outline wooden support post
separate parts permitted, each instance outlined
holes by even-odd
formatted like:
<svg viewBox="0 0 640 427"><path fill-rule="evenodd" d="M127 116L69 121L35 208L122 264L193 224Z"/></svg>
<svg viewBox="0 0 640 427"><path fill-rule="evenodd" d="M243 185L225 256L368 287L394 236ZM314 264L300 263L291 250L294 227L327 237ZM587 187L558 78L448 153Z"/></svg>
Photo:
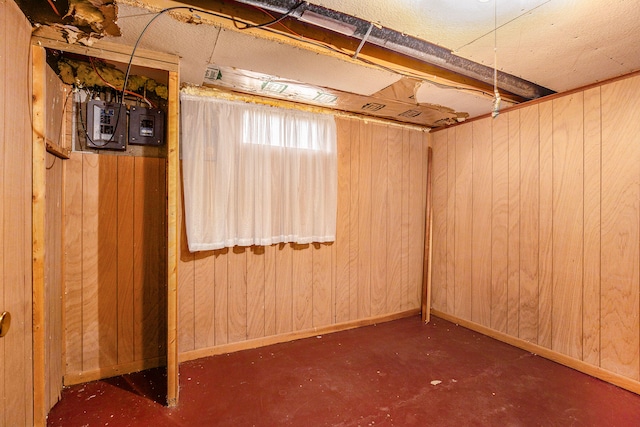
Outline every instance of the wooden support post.
<svg viewBox="0 0 640 427"><path fill-rule="evenodd" d="M45 371L45 279L44 275L45 241L45 181L46 171L45 158L46 154L45 135L46 122L45 115L46 79L45 75L46 65L46 53L44 48L37 46L32 46L32 64L33 70L32 91L32 129L33 133L32 140L32 273L33 311L33 394L34 402L33 411L34 426L46 426L45 389L46 382Z"/></svg>
<svg viewBox="0 0 640 427"><path fill-rule="evenodd" d="M179 383L178 372L178 344L177 335L178 311L177 288L178 243L178 227L177 218L178 200L177 196L178 182L178 171L179 165L178 160L179 110L179 79L178 72L169 71L168 137L167 164L167 230L167 345L167 406L176 406L178 402Z"/></svg>
<svg viewBox="0 0 640 427"><path fill-rule="evenodd" d="M432 242L432 156L432 147L428 147L427 156L426 200L425 223L425 241L423 271L422 296L421 307L422 321L426 323L430 322L431 298L431 276Z"/></svg>

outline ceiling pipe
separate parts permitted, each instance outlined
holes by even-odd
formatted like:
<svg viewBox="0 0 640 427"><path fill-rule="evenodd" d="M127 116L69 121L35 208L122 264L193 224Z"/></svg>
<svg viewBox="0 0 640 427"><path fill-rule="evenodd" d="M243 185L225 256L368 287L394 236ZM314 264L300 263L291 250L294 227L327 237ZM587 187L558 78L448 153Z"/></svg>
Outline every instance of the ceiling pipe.
<svg viewBox="0 0 640 427"><path fill-rule="evenodd" d="M304 22L362 40L366 38L367 42L458 74L493 86L494 78L494 69L453 54L450 50L442 47L388 28L376 26L372 27L370 22L356 17L305 2L289 16ZM510 74L498 71L497 76L498 87L503 90L527 99L535 99L555 93L554 91ZM240 3L258 7L281 14L287 13L301 2L295 0L236 0Z"/></svg>

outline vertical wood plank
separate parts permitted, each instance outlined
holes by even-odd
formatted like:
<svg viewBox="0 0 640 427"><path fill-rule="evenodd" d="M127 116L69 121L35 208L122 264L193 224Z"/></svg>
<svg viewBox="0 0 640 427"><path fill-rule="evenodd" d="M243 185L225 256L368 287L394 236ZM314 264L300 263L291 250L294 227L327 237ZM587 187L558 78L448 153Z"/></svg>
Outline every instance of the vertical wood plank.
<svg viewBox="0 0 640 427"><path fill-rule="evenodd" d="M193 253L189 252L184 211L184 202L182 186L183 181L180 175L178 189L179 193L178 198L180 206L178 213L179 234L178 263L177 291L178 303L178 347L180 352L194 350L195 348L195 286L195 257ZM219 298L216 293L215 300L217 305ZM216 329L216 342L218 342L219 337ZM226 281L225 279L224 287L226 296ZM218 308L216 304L215 312L218 313ZM217 329L219 320L216 321L216 327ZM182 168L179 173L182 174ZM226 338L226 330L224 335Z"/></svg>
<svg viewBox="0 0 640 427"><path fill-rule="evenodd" d="M215 284L215 257L212 251L201 251L195 253L194 266L194 327L195 349L207 348L215 345Z"/></svg>
<svg viewBox="0 0 640 427"><path fill-rule="evenodd" d="M456 171L455 184L455 205L454 209L455 235L455 300L454 314L464 319L471 320L472 300L472 223L473 219L472 176L473 159L472 154L473 130L472 126L455 127L456 139L456 148L455 167Z"/></svg>
<svg viewBox="0 0 640 427"><path fill-rule="evenodd" d="M411 130L407 129L403 129L402 142L402 203L401 226L401 299L401 310L407 310L410 306L409 296L410 266L409 250L410 234L410 181L411 177L410 173L411 157Z"/></svg>
<svg viewBox="0 0 640 427"><path fill-rule="evenodd" d="M425 203L426 199L425 188L425 159L427 148L421 131L412 130L410 134L410 152L409 213L409 244L408 248L409 254L408 301L408 309L420 309L421 302L424 254L425 218Z"/></svg>
<svg viewBox="0 0 640 427"><path fill-rule="evenodd" d="M402 215L403 211L402 198L403 156L402 145L402 129L397 127L389 126L387 131L388 157L388 199L387 232L388 237L386 267L387 276L386 313L400 312L402 307Z"/></svg>
<svg viewBox="0 0 640 427"><path fill-rule="evenodd" d="M553 241L552 237L553 213L553 102L549 101L538 104L539 116L540 146L539 151L540 166L539 245L539 289L538 344L547 348L552 348L552 318L553 296Z"/></svg>
<svg viewBox="0 0 640 427"><path fill-rule="evenodd" d="M447 296L446 294L447 308L447 312L451 313L455 313L456 292L456 278L455 274L456 254L456 236L455 229L457 225L455 213L456 205L456 184L457 186L456 171L457 167L456 160L456 150L457 150L455 129L451 129L447 131L447 161L448 165L447 174L447 211L446 262Z"/></svg>
<svg viewBox="0 0 640 427"><path fill-rule="evenodd" d="M265 248L262 246L252 246L247 252L247 339L253 339L265 336Z"/></svg>
<svg viewBox="0 0 640 427"><path fill-rule="evenodd" d="M98 186L93 189L98 195L98 242L97 279L98 293L97 293L99 361L99 366L112 366L117 364L118 356L118 335L118 245L118 190L117 186L118 168L117 157L110 155L99 155Z"/></svg>
<svg viewBox="0 0 640 427"><path fill-rule="evenodd" d="M0 269L0 291L4 291L0 299L4 304L2 309L12 313L11 331L2 340L4 372L0 384L4 384L2 396L4 400L0 407L8 408L0 414L0 422L7 426L20 425L32 425L34 421L34 376L32 360L33 352L32 329L33 325L32 264L32 150L31 101L32 95L28 78L30 71L30 41L31 27L15 2L3 2L0 6L0 33L7 37L2 42L5 63L0 69L3 74L1 104L5 104L0 124L0 137L4 138L0 152L0 175L3 201L0 209L3 221L0 225L2 238L1 242L4 265Z"/></svg>
<svg viewBox="0 0 640 427"><path fill-rule="evenodd" d="M276 267L276 245L271 245L264 248L264 280L265 284L264 291L264 336L271 336L276 334L276 279L275 275Z"/></svg>
<svg viewBox="0 0 640 427"><path fill-rule="evenodd" d="M508 309L508 285L509 215L509 119L507 115L501 115L492 120L492 133L493 137L492 158L492 224L491 228L492 244L491 258L492 268L491 313L491 327L496 330L505 333L507 332Z"/></svg>
<svg viewBox="0 0 640 427"><path fill-rule="evenodd" d="M371 236L372 230L371 216L372 210L372 193L371 182L372 174L371 170L372 148L372 126L360 121L359 150L359 184L358 199L359 203L358 212L358 291L358 318L365 318L371 316L371 266L372 240Z"/></svg>
<svg viewBox="0 0 640 427"><path fill-rule="evenodd" d="M83 268L82 287L82 302L83 370L94 370L99 368L99 330L98 283L99 237L98 233L99 227L99 197L97 189L99 188L99 155L83 155L83 191L82 244L82 264Z"/></svg>
<svg viewBox="0 0 640 427"><path fill-rule="evenodd" d="M77 153L72 153L66 162L65 181L64 219L65 263L64 269L65 273L65 369L65 373L77 373L83 371L83 330L82 326L83 310L82 297L83 263L83 246L82 242L83 234L81 225L83 217L83 154Z"/></svg>
<svg viewBox="0 0 640 427"><path fill-rule="evenodd" d="M178 356L178 267L180 232L178 216L180 208L179 185L179 148L178 144L179 132L179 72L168 72L168 79L167 155L166 164L166 185L165 192L161 195L166 196L166 275L164 282L166 286L166 300L167 384L167 400L168 406L178 405L179 389Z"/></svg>
<svg viewBox="0 0 640 427"><path fill-rule="evenodd" d="M640 239L639 227L640 217L640 146L637 142L640 131L640 123L637 119L637 113L640 109L640 98L628 95L640 91L640 78L634 77L602 86L601 90L602 120L602 188L601 211L602 218L601 243L601 311L601 367L637 380L639 379L639 270L640 250L638 246Z"/></svg>
<svg viewBox="0 0 640 427"><path fill-rule="evenodd" d="M447 153L448 135L447 131L440 131L432 134L433 158L433 246L432 273L432 282L433 286L432 305L433 308L441 311L447 311L447 226Z"/></svg>
<svg viewBox="0 0 640 427"><path fill-rule="evenodd" d="M280 334L293 331L293 262L291 245L282 243L277 245L276 260L276 333Z"/></svg>
<svg viewBox="0 0 640 427"><path fill-rule="evenodd" d="M361 129L360 121L352 120L351 124L350 171L350 198L349 239L350 244L349 263L349 275L350 279L349 296L349 320L354 320L358 318L359 284L359 245L360 226L359 222L360 212L359 202L360 186L360 135Z"/></svg>
<svg viewBox="0 0 640 427"><path fill-rule="evenodd" d="M234 247L229 251L228 266L228 340L231 343L246 340L247 332L247 248L241 247Z"/></svg>
<svg viewBox="0 0 640 427"><path fill-rule="evenodd" d="M293 318L294 322L293 326L295 330L302 330L311 328L313 324L313 299L312 254L311 245L303 245L293 244L292 265L293 305Z"/></svg>
<svg viewBox="0 0 640 427"><path fill-rule="evenodd" d="M215 334L216 345L225 344L229 342L229 276L230 252L229 247L214 251L215 263L214 294L215 308L214 306L215 318Z"/></svg>
<svg viewBox="0 0 640 427"><path fill-rule="evenodd" d="M372 126L371 151L371 241L371 316L385 314L387 303L387 286L388 280L387 276L388 222L388 168L387 149L388 145L387 126L377 123Z"/></svg>
<svg viewBox="0 0 640 427"><path fill-rule="evenodd" d="M509 163L508 168L509 186L508 259L508 288L507 299L508 303L507 320L507 332L513 336L518 336L519 328L520 281L520 109L506 114L509 124Z"/></svg>
<svg viewBox="0 0 640 427"><path fill-rule="evenodd" d="M600 365L600 279L601 275L600 268L601 255L600 251L601 223L600 211L601 181L601 132L600 87L584 91L584 225L583 320L583 355L582 359L586 362L596 366Z"/></svg>
<svg viewBox="0 0 640 427"><path fill-rule="evenodd" d="M34 423L38 425L44 425L46 418L46 360L45 318L47 305L45 299L45 256L46 172L45 160L46 150L45 146L46 126L46 54L43 48L33 45L32 50L33 77L32 83L32 168L31 241L32 245L31 260L32 281L31 285L32 297L32 320L33 382L32 386ZM25 334L23 339L27 340L29 335Z"/></svg>
<svg viewBox="0 0 640 427"><path fill-rule="evenodd" d="M491 257L492 239L491 228L492 210L492 136L491 119L487 118L473 123L472 132L473 141L472 154L472 243L472 274L471 278L472 294L471 298L472 302L471 319L475 322L488 327L491 323L491 301L492 279L491 273L492 261Z"/></svg>
<svg viewBox="0 0 640 427"><path fill-rule="evenodd" d="M538 281L539 253L539 166L539 119L538 104L520 110L520 140L521 144L520 155L520 249L520 276L519 329L518 336L522 339L532 342L537 342L538 330L538 299L539 285Z"/></svg>
<svg viewBox="0 0 640 427"><path fill-rule="evenodd" d="M584 214L583 207L583 120L583 93L578 93L553 100L553 255L553 299L552 322L552 349L579 359L582 355L582 303Z"/></svg>
<svg viewBox="0 0 640 427"><path fill-rule="evenodd" d="M337 206L336 239L335 245L336 255L335 312L336 310L335 321L339 323L350 320L350 289L351 285L350 274L350 234L351 228L350 219L351 213L350 209L351 187L351 133L352 119L336 118L338 154L338 195Z"/></svg>
<svg viewBox="0 0 640 427"><path fill-rule="evenodd" d="M332 277L331 272L333 268L331 255L332 245L316 243L312 245L312 270L313 292L312 299L313 303L312 310L312 323L313 327L320 327L332 324L332 301L331 297L332 281Z"/></svg>
<svg viewBox="0 0 640 427"><path fill-rule="evenodd" d="M8 177L4 174L6 161L5 146L4 142L8 136L6 133L7 126L5 126L6 116L6 107L7 99L5 86L7 77L0 84L0 142L0 176L1 180L0 185L0 259L5 260L5 243L4 228L5 192L4 185ZM7 29L9 25L7 21L9 15L8 8L15 5L15 3L2 2L0 5L0 39L6 42L0 43L0 71L3 76L8 76L7 61L7 51L11 48L9 35ZM8 411L5 395L5 372L4 365L0 372L0 425L6 425L5 415ZM6 307L5 298L5 273L4 262L0 262L0 303L2 307ZM0 340L0 358L4 361L8 359L8 355L5 352L5 347L4 340Z"/></svg>
<svg viewBox="0 0 640 427"><path fill-rule="evenodd" d="M133 281L134 263L134 241L133 237L134 227L134 204L133 200L134 188L134 158L127 156L117 156L117 239L118 243L117 250L117 311L118 315L117 330L117 360L120 364L133 362L134 358L134 322L133 299L134 286Z"/></svg>

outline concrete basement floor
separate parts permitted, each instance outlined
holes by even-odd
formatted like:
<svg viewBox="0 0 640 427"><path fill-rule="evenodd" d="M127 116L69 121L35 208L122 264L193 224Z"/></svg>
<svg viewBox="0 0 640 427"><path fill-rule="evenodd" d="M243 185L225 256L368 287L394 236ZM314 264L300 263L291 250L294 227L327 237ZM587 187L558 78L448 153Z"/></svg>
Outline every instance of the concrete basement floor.
<svg viewBox="0 0 640 427"><path fill-rule="evenodd" d="M403 426L640 426L640 396L438 318L425 326L416 316L382 324L187 362L180 365L180 404L174 408L163 407L166 390L164 371L159 369L68 387L49 415L48 426Z"/></svg>

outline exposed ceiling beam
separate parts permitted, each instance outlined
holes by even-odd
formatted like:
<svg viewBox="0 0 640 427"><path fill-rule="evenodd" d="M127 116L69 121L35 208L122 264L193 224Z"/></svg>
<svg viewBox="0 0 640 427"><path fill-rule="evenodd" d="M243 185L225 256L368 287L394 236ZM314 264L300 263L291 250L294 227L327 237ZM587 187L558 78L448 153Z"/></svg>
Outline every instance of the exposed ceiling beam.
<svg viewBox="0 0 640 427"><path fill-rule="evenodd" d="M490 85L494 83L494 69L455 55L448 49L402 33L398 31L375 25L362 19L305 2L300 2L296 0L236 0L241 3L261 8L281 15L289 13L289 16L304 22L360 40L366 38L366 43L372 44L478 81ZM500 89L527 99L534 99L555 93L554 91L510 74L497 71L497 84Z"/></svg>

